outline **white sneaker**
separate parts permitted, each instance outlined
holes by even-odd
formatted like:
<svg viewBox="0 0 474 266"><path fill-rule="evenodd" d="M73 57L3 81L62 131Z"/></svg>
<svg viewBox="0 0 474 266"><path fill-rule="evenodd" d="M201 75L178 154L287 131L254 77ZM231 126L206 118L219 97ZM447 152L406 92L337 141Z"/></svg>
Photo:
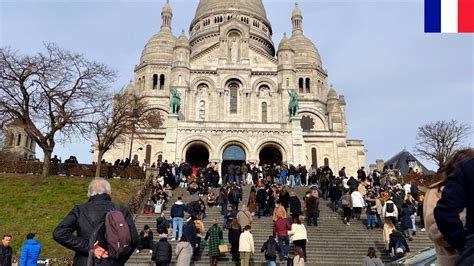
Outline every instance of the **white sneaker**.
<svg viewBox="0 0 474 266"><path fill-rule="evenodd" d="M348 222L345 224L349 226L351 224Z"/></svg>
<svg viewBox="0 0 474 266"><path fill-rule="evenodd" d="M427 230L424 228L423 228L419 231L424 232Z"/></svg>
<svg viewBox="0 0 474 266"><path fill-rule="evenodd" d="M140 252L140 250L136 250L136 254L139 254Z"/></svg>
<svg viewBox="0 0 474 266"><path fill-rule="evenodd" d="M151 250L149 250L149 253L152 254L154 252Z"/></svg>
<svg viewBox="0 0 474 266"><path fill-rule="evenodd" d="M174 238L172 238L171 241L176 241L176 239Z"/></svg>

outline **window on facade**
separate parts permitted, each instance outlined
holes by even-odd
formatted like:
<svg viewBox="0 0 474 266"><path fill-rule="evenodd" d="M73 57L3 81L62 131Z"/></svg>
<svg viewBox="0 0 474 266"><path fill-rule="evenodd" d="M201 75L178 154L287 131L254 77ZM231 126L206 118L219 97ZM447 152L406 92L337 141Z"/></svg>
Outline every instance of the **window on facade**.
<svg viewBox="0 0 474 266"><path fill-rule="evenodd" d="M141 89L144 90L146 86L145 80L145 76L143 76L142 79L142 85Z"/></svg>
<svg viewBox="0 0 474 266"><path fill-rule="evenodd" d="M205 110L206 106L205 105L205 101L201 100L203 101L200 101L199 106L199 117L201 120L205 120Z"/></svg>
<svg viewBox="0 0 474 266"><path fill-rule="evenodd" d="M158 76L159 75L155 74L153 76L153 85L152 89L155 90L157 89L158 83Z"/></svg>
<svg viewBox="0 0 474 266"><path fill-rule="evenodd" d="M304 92L304 78L299 78L299 92L302 93Z"/></svg>
<svg viewBox="0 0 474 266"><path fill-rule="evenodd" d="M311 84L311 80L310 78L306 78L306 93L310 93Z"/></svg>
<svg viewBox="0 0 474 266"><path fill-rule="evenodd" d="M286 86L289 87L290 85L290 79L288 78L286 78Z"/></svg>
<svg viewBox="0 0 474 266"><path fill-rule="evenodd" d="M238 90L239 86L237 84L233 83L229 86L230 104L230 113L232 114L236 114L238 109L237 110L238 98Z"/></svg>
<svg viewBox="0 0 474 266"><path fill-rule="evenodd" d="M324 166L329 166L329 160L330 159L326 158L324 160Z"/></svg>
<svg viewBox="0 0 474 266"><path fill-rule="evenodd" d="M165 82L165 76L166 75L162 74L161 73L159 82L160 90L164 90Z"/></svg>
<svg viewBox="0 0 474 266"><path fill-rule="evenodd" d="M22 138L21 134L18 134L17 143L16 145L19 146L21 142L21 136Z"/></svg>
<svg viewBox="0 0 474 266"><path fill-rule="evenodd" d="M311 154L312 164L313 165L317 167L317 152L316 148L312 148L311 150Z"/></svg>
<svg viewBox="0 0 474 266"><path fill-rule="evenodd" d="M268 114L267 108L267 104L268 103L264 102L262 104L262 122L264 123L268 122L268 117L267 112Z"/></svg>
<svg viewBox="0 0 474 266"><path fill-rule="evenodd" d="M14 135L15 134L11 133L9 139L9 146L13 146L14 144Z"/></svg>
<svg viewBox="0 0 474 266"><path fill-rule="evenodd" d="M158 162L162 162L162 158L163 156L164 155L160 154L158 156L158 160L157 158Z"/></svg>
<svg viewBox="0 0 474 266"><path fill-rule="evenodd" d="M151 157L152 147L151 145L147 145L146 147L145 162L145 163L150 164L151 164Z"/></svg>

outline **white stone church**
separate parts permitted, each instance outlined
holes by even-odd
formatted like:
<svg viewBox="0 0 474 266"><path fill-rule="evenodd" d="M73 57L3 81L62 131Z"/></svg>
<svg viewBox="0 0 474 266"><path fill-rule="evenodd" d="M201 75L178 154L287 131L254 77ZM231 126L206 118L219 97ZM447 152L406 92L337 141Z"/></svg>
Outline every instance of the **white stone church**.
<svg viewBox="0 0 474 266"><path fill-rule="evenodd" d="M261 0L201 0L189 28L189 38L183 33L177 38L172 31L173 12L170 3L166 3L161 13L162 23L160 31L153 36L144 47L140 61L136 67L134 80L126 89L146 96L151 110L160 118L152 130L122 138L104 157L107 161L128 158L130 152L133 159L150 164L159 160L173 162L187 161L195 165L205 165L207 161L217 162L224 165L231 161L242 161L262 163L277 163L284 162L296 165L328 165L335 171L346 165L348 173L355 173L358 168L366 164L364 143L360 140L349 140L346 122L346 102L343 95L338 96L330 84L319 53L312 41L304 35L303 16L297 4L294 8L291 18L293 29L291 36L284 35L277 49L272 39L273 30ZM172 114L170 106L170 91L174 87L181 93L181 109L177 115ZM298 116L288 116L289 90L297 90L299 106Z"/></svg>

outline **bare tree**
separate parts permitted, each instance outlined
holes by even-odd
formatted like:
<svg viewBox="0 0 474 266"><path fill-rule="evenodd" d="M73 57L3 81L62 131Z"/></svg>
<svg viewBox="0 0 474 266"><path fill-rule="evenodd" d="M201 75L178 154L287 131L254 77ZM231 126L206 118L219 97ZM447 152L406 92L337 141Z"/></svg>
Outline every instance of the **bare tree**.
<svg viewBox="0 0 474 266"><path fill-rule="evenodd" d="M469 136L471 129L469 125L454 120L449 121L439 121L426 124L418 128L417 141L415 148L417 154L426 159L435 162L440 168L443 167L446 162L457 150L461 149L467 136Z"/></svg>
<svg viewBox="0 0 474 266"><path fill-rule="evenodd" d="M44 152L43 176L48 176L51 156L57 141L66 141L75 135L81 136L87 129L86 125L93 119L94 114L103 110L105 100L108 96L108 85L115 80L115 72L103 64L88 60L83 55L64 50L53 44L45 44L46 52L32 56L20 55L8 48L0 48L0 116L9 119L18 119L23 123L25 130Z"/></svg>
<svg viewBox="0 0 474 266"><path fill-rule="evenodd" d="M104 154L114 146L118 138L127 134L130 134L135 131L135 128L147 129L149 125L152 113L147 110L147 102L144 97L138 95L133 93L117 93L112 100L107 104L106 108L103 112L99 113L97 119L91 124L91 131L94 135L93 143L95 141L98 154L96 168L96 177L100 176L101 162Z"/></svg>

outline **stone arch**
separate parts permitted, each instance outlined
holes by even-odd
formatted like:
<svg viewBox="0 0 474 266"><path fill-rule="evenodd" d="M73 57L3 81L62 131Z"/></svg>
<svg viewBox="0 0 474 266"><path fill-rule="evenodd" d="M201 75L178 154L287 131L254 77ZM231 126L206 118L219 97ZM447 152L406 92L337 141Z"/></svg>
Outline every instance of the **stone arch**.
<svg viewBox="0 0 474 266"><path fill-rule="evenodd" d="M318 117L322 121L324 125L324 129L327 130L329 129L329 125L327 120L324 115L317 110L312 108L307 108L303 107L299 110L299 114L308 113L309 113Z"/></svg>
<svg viewBox="0 0 474 266"><path fill-rule="evenodd" d="M234 137L228 137L222 140L219 144L216 149L219 160L222 160L222 156L224 151L227 147L231 145L235 145L239 146L245 151L246 155L246 161L250 160L253 156L252 150L249 148L252 147L248 141L241 137L237 137L233 136Z"/></svg>
<svg viewBox="0 0 474 266"><path fill-rule="evenodd" d="M256 93L258 93L258 89L259 89L261 85L266 85L270 88L271 92L276 92L277 88L275 82L268 78L264 77L257 79L252 85L252 91Z"/></svg>
<svg viewBox="0 0 474 266"><path fill-rule="evenodd" d="M209 89L211 90L215 90L216 86L215 87L215 82L210 78L208 77L202 76L194 79L191 83L191 88L194 90L196 90L199 85L199 84L203 83L207 85L208 85Z"/></svg>
<svg viewBox="0 0 474 266"><path fill-rule="evenodd" d="M181 151L181 157L179 158L182 162L186 157L186 153L190 147L196 144L200 144L205 146L208 150L209 154L209 160L211 160L216 157L215 156L215 150L214 146L209 138L204 136L194 136L196 137L187 138L185 142L182 143L179 147L178 151Z"/></svg>
<svg viewBox="0 0 474 266"><path fill-rule="evenodd" d="M235 80L239 82L241 86L241 89L245 89L247 87L245 83L244 82L245 79L242 76L238 75L229 75L222 80L220 88L226 88L227 85L233 80Z"/></svg>
<svg viewBox="0 0 474 266"><path fill-rule="evenodd" d="M283 161L287 161L288 159L290 148L286 145L285 141L279 138L273 137L266 137L256 143L254 153L258 159L259 153L260 155L261 150L269 145L273 145L279 149L282 155L282 159Z"/></svg>

